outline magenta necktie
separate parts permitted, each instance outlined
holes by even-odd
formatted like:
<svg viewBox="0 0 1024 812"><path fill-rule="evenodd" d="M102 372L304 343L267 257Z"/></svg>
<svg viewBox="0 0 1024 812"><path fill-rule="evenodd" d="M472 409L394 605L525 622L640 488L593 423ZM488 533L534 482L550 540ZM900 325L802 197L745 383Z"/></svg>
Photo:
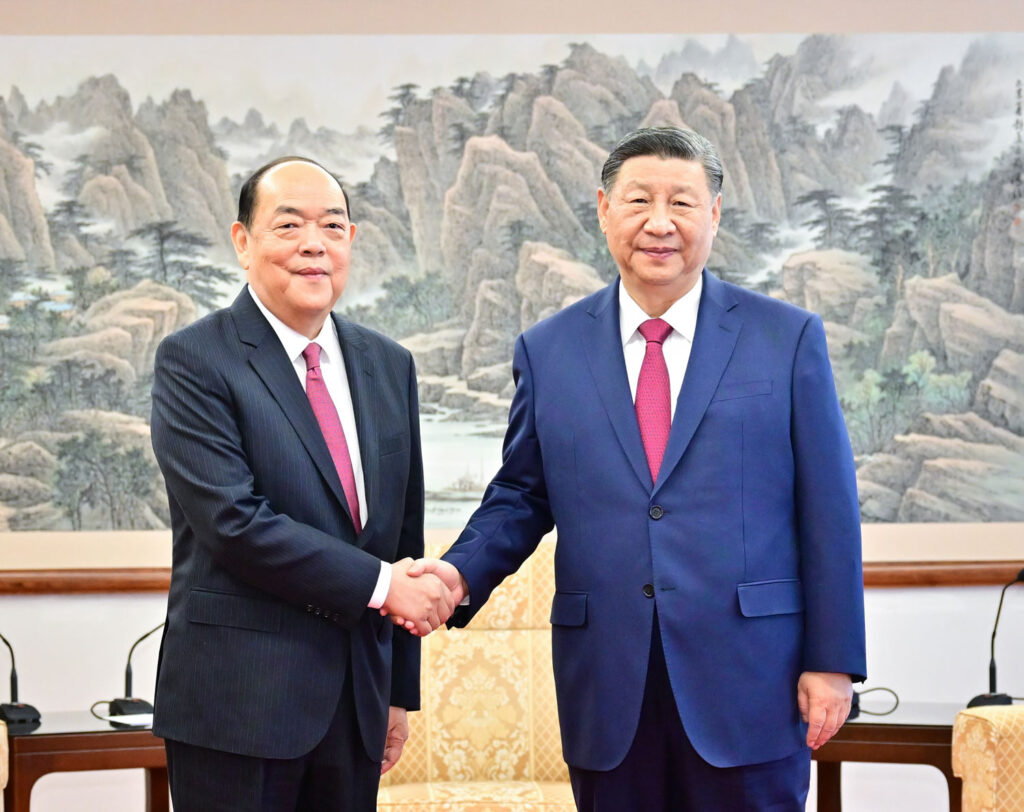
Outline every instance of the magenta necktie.
<svg viewBox="0 0 1024 812"><path fill-rule="evenodd" d="M639 326L639 331L646 341L646 349L638 379L635 406L639 426L652 478L656 482L668 439L671 425L670 390L670 380L661 345L674 328L662 319L649 319Z"/></svg>
<svg viewBox="0 0 1024 812"><path fill-rule="evenodd" d="M358 496L350 454L338 413L321 374L320 365L321 346L316 343L310 343L302 354L307 366L306 385L306 394L319 424L340 479L350 510L356 533L362 532Z"/></svg>

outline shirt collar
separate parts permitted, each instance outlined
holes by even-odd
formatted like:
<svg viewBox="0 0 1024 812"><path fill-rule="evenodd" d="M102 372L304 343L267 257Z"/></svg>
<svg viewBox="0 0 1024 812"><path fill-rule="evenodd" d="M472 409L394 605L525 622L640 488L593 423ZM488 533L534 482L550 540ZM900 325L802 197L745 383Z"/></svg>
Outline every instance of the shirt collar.
<svg viewBox="0 0 1024 812"><path fill-rule="evenodd" d="M693 288L675 302L660 318L672 326L674 334L677 334L692 343L696 327L697 316L703 283L703 274L701 274ZM624 347L636 334L640 325L651 318L632 298L620 280L619 285L619 308L621 340Z"/></svg>
<svg viewBox="0 0 1024 812"><path fill-rule="evenodd" d="M318 343L321 347L321 358L328 362L337 361L341 358L340 344L333 318L328 317L318 335L312 340L287 325L272 313L260 299L251 285L247 285L248 292L260 310L267 319L284 348L289 360L295 363L302 353L311 342Z"/></svg>

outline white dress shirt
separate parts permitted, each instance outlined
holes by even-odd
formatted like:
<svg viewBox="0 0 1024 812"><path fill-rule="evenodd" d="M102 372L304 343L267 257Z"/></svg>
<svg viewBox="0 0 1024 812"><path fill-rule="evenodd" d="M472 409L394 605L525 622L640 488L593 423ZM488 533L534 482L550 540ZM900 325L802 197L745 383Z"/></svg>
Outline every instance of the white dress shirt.
<svg viewBox="0 0 1024 812"><path fill-rule="evenodd" d="M660 318L667 322L673 329L663 343L663 353L669 374L670 390L674 394L670 399L671 417L675 414L677 400L687 368L694 336L703 281L701 276L691 290L673 304ZM620 280L619 293L620 329L626 368L632 397L635 404L639 374L646 351L646 341L637 328L650 318L632 298Z"/></svg>
<svg viewBox="0 0 1024 812"><path fill-rule="evenodd" d="M252 298L274 330L292 364L300 383L305 391L307 368L302 353L312 341L321 346L320 365L322 378L338 413L350 455L360 511L361 522L364 527L369 519L353 403L344 360L333 318L327 318L319 334L312 340L286 325L268 309L249 284L247 288ZM377 584L368 606L375 609L382 606L389 590L391 577L391 564L381 560L381 569Z"/></svg>

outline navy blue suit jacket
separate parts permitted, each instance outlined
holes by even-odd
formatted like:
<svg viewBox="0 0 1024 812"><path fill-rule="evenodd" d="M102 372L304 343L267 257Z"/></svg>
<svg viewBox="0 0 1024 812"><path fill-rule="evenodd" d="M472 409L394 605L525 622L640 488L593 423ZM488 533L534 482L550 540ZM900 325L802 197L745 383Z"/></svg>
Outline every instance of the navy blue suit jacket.
<svg viewBox="0 0 1024 812"><path fill-rule="evenodd" d="M416 710L419 702L419 643L367 606L379 574L380 561L423 555L423 486L415 370L410 354L391 340L334 316L352 395L365 482L368 522L357 537L338 475L303 388L277 336L244 288L233 304L164 339L156 353L151 439L167 485L173 534L173 565L166 625L158 669L154 731L160 736L204 747L263 758L295 758L317 745L335 714L347 670L351 673L363 742L371 759L382 756L389 704Z"/></svg>
<svg viewBox="0 0 1024 812"><path fill-rule="evenodd" d="M836 395L821 319L804 310L723 282L705 270L695 336L658 481L652 483L630 393L620 338L617 282L527 330L516 342L513 365L516 383L502 465L463 534L443 558L457 566L468 582L472 604L455 613L454 626L466 623L504 577L517 569L552 525L558 526L552 611L554 671L565 760L574 767L605 771L620 764L634 738L643 696L655 606L672 687L683 724L698 753L715 766L735 766L779 759L804 748L806 732L797 708L797 680L802 671L866 673L859 513L852 453Z"/></svg>

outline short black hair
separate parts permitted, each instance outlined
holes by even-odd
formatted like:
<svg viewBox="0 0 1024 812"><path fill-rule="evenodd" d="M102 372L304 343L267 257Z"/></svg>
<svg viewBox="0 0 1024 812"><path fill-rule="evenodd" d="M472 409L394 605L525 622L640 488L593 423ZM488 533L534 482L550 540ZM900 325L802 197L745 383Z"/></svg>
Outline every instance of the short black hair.
<svg viewBox="0 0 1024 812"><path fill-rule="evenodd" d="M664 159L676 158L699 161L703 166L709 189L713 198L720 193L723 181L723 168L716 149L710 141L694 131L675 127L640 128L624 136L613 149L602 168L601 181L605 194L609 194L616 181L621 165L630 158L652 155Z"/></svg>
<svg viewBox="0 0 1024 812"><path fill-rule="evenodd" d="M340 178L317 161L301 156L285 156L273 160L265 164L255 171L243 184L240 190L237 219L247 230L251 229L253 216L256 206L256 201L258 186L263 176L271 169L279 165L290 162L304 162L320 168L336 181L342 192L350 222L352 214L348 196Z"/></svg>

